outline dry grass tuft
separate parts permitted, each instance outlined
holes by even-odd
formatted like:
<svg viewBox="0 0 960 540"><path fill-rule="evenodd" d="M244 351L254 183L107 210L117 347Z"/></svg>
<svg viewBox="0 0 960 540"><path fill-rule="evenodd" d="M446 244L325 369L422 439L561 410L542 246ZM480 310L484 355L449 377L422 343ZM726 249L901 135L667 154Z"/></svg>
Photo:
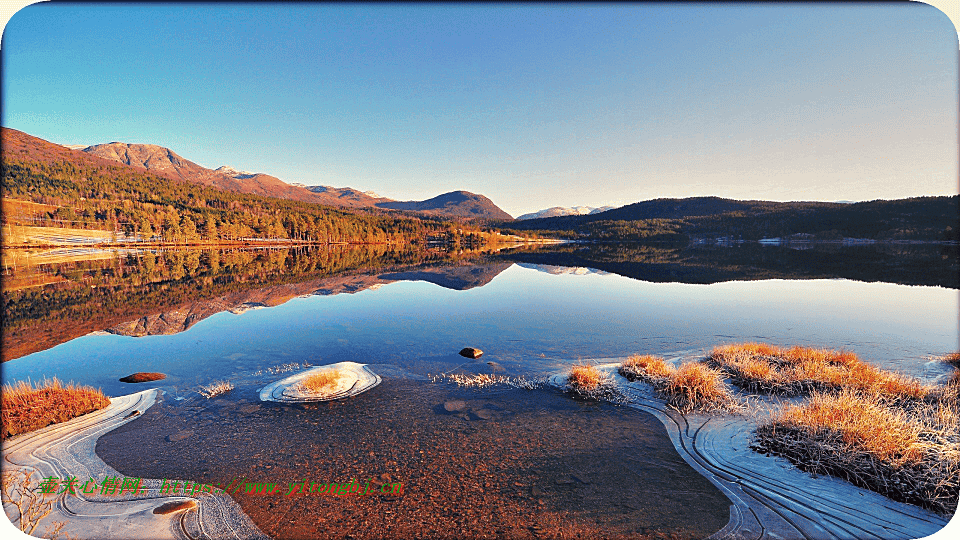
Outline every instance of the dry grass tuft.
<svg viewBox="0 0 960 540"><path fill-rule="evenodd" d="M757 429L759 448L789 459L807 471L835 475L889 497L944 513L955 513L960 489L960 415L955 402L951 405L941 399L933 402L914 402L908 407L901 401L879 394L869 394L846 388L837 393L814 392L807 403L786 407Z"/></svg>
<svg viewBox="0 0 960 540"><path fill-rule="evenodd" d="M77 386L72 383L64 387L58 379L54 378L41 382L35 388L32 384L21 381L14 385L4 384L0 395L0 406L2 406L2 429L0 439L40 429L54 423L64 422L76 417L107 407L111 402L99 389Z"/></svg>
<svg viewBox="0 0 960 540"><path fill-rule="evenodd" d="M340 370L325 370L306 376L299 384L302 391L319 394L326 392L336 387L338 382L344 375Z"/></svg>
<svg viewBox="0 0 960 540"><path fill-rule="evenodd" d="M711 364L726 371L734 384L751 392L790 395L804 395L814 391L828 390L833 391L848 388L867 393L912 400L922 399L934 392L934 388L898 374L882 370L861 361L853 352L803 347L782 348L759 343L745 343L714 347L710 356Z"/></svg>
<svg viewBox="0 0 960 540"><path fill-rule="evenodd" d="M651 355L635 356L630 357L619 366L618 372L630 381L641 380L652 384L658 393L666 399L667 404L684 413L697 409L705 410L730 408L736 403L724 382L724 374L699 362L691 362L676 368L665 362L663 358Z"/></svg>
<svg viewBox="0 0 960 540"><path fill-rule="evenodd" d="M960 352L953 352L955 353L950 353L941 357L941 361L951 364L955 367L960 368Z"/></svg>
<svg viewBox="0 0 960 540"><path fill-rule="evenodd" d="M602 379L600 372L593 366L583 365L579 365L573 367L567 381L573 389L587 392L595 390L600 386Z"/></svg>
<svg viewBox="0 0 960 540"><path fill-rule="evenodd" d="M635 355L630 357L619 366L618 372L628 380L633 381L639 379L647 382L668 377L675 370L672 366L666 363L663 358L650 355L645 355L641 356Z"/></svg>
<svg viewBox="0 0 960 540"><path fill-rule="evenodd" d="M225 393L236 388L230 381L218 381L199 388L199 393L208 399Z"/></svg>
<svg viewBox="0 0 960 540"><path fill-rule="evenodd" d="M696 409L702 410L727 408L732 405L734 401L724 382L722 373L699 362L688 362L669 374L665 382L658 385L658 391L667 398L667 403L683 413Z"/></svg>

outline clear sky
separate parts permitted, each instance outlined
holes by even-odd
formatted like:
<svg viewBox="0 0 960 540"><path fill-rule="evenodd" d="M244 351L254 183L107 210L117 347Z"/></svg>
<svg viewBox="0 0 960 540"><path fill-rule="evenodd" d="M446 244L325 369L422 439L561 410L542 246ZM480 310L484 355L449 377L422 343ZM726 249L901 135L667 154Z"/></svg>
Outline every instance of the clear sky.
<svg viewBox="0 0 960 540"><path fill-rule="evenodd" d="M625 204L653 198L713 195L742 199L793 200L864 200L958 193L958 31L943 13L925 4L785 5L725 4L547 5L235 5L223 4L35 4L16 13L4 31L2 45L3 125L61 144L94 144L114 141L160 144L208 168L224 165L274 175L286 181L370 190L398 200L425 199L457 188L483 194L514 216L553 206Z"/></svg>

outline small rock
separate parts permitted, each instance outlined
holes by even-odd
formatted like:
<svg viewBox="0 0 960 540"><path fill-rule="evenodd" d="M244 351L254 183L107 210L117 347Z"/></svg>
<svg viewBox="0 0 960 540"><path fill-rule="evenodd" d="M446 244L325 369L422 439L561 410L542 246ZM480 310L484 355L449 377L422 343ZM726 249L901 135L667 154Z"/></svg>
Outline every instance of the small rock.
<svg viewBox="0 0 960 540"><path fill-rule="evenodd" d="M255 404L250 404L239 407L238 411L245 414L249 414L258 411L260 408L260 406Z"/></svg>
<svg viewBox="0 0 960 540"><path fill-rule="evenodd" d="M443 408L448 412L459 412L464 410L467 405L465 401L459 400L452 400L444 402Z"/></svg>
<svg viewBox="0 0 960 540"><path fill-rule="evenodd" d="M460 355L465 357L470 358L476 359L482 356L483 352L479 349L471 347L467 347L462 349L459 353Z"/></svg>
<svg viewBox="0 0 960 540"><path fill-rule="evenodd" d="M131 383L139 383L165 379L166 375L162 373L154 372L138 372L119 379L120 382Z"/></svg>
<svg viewBox="0 0 960 540"><path fill-rule="evenodd" d="M162 515L169 514L179 511L192 509L198 507L196 500L188 500L176 501L163 504L157 507L153 511L154 514Z"/></svg>
<svg viewBox="0 0 960 540"><path fill-rule="evenodd" d="M181 431L170 435L165 438L169 442L174 442L178 441L183 440L192 436L195 432L188 430L184 430L186 431Z"/></svg>

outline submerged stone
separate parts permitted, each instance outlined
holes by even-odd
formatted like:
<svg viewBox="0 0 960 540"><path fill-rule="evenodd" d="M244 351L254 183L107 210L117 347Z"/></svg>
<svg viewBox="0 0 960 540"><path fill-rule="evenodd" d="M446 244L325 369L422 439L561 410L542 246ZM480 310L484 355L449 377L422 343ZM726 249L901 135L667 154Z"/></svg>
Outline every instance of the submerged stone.
<svg viewBox="0 0 960 540"><path fill-rule="evenodd" d="M467 347L462 349L459 353L460 355L465 357L470 358L476 359L482 357L483 351L479 349L471 347Z"/></svg>

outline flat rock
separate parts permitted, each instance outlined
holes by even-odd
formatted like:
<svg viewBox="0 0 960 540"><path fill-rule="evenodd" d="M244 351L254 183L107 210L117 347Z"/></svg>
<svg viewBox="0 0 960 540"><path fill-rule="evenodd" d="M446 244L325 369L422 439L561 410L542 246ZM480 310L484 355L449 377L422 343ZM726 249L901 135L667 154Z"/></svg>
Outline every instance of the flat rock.
<svg viewBox="0 0 960 540"><path fill-rule="evenodd" d="M148 382L158 380L162 380L166 378L166 374L155 372L138 372L119 379L120 382L131 383L135 383Z"/></svg>
<svg viewBox="0 0 960 540"><path fill-rule="evenodd" d="M443 407L448 412L459 412L464 410L467 405L465 401L459 400L451 400L444 402Z"/></svg>
<svg viewBox="0 0 960 540"><path fill-rule="evenodd" d="M240 413L249 414L258 411L260 408L260 406L255 404L248 404L242 406L238 409Z"/></svg>
<svg viewBox="0 0 960 540"><path fill-rule="evenodd" d="M462 349L459 353L460 355L465 357L470 358L476 359L482 357L483 351L479 349L471 347L467 347Z"/></svg>

